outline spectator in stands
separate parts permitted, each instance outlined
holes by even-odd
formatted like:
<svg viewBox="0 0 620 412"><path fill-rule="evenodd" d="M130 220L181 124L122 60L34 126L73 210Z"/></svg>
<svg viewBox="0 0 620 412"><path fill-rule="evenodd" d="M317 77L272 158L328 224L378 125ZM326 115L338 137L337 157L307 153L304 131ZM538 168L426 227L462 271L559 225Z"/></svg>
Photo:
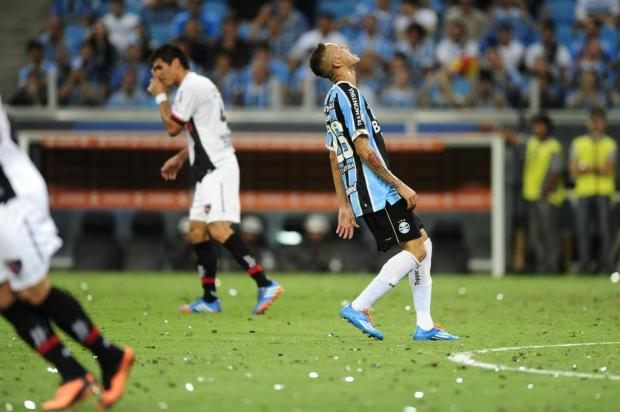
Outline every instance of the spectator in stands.
<svg viewBox="0 0 620 412"><path fill-rule="evenodd" d="M485 59L483 66L492 78L492 82L497 89L504 95L512 107L520 107L522 101L522 97L527 91L527 81L517 69L507 69L497 50L491 47L486 50Z"/></svg>
<svg viewBox="0 0 620 412"><path fill-rule="evenodd" d="M252 66L250 81L244 86L243 105L247 107L264 108L269 107L271 96L272 86L271 88L269 68L266 62L260 62Z"/></svg>
<svg viewBox="0 0 620 412"><path fill-rule="evenodd" d="M396 16L394 22L394 28L396 35L396 39L401 41L406 40L408 34L407 32L410 26L415 23L424 29L425 32L432 36L436 30L438 22L438 18L437 14L433 9L420 7L420 0L402 0L400 6L400 12Z"/></svg>
<svg viewBox="0 0 620 412"><path fill-rule="evenodd" d="M308 30L308 23L306 18L300 11L295 9L294 0L278 0L263 5L260 9L252 23L252 33L251 38L255 41L269 41L272 45L272 53L277 57L284 59L288 54L297 39Z"/></svg>
<svg viewBox="0 0 620 412"><path fill-rule="evenodd" d="M199 66L208 68L213 66L211 49L204 34L201 21L197 18L191 18L186 21L183 34L180 39L186 43L188 48L188 57Z"/></svg>
<svg viewBox="0 0 620 412"><path fill-rule="evenodd" d="M417 23L413 23L407 28L405 40L398 42L396 46L397 51L407 55L408 65L412 73L415 85L423 82L424 77L429 71L433 69L435 65L434 46L431 38L427 36L425 29Z"/></svg>
<svg viewBox="0 0 620 412"><path fill-rule="evenodd" d="M110 77L110 87L113 91L120 88L123 78L126 72L131 71L135 72L137 84L145 90L151 77L150 68L144 61L141 48L134 44L130 44L127 48L124 61L122 63L115 67Z"/></svg>
<svg viewBox="0 0 620 412"><path fill-rule="evenodd" d="M576 72L579 76L579 72L594 71L600 78L607 78L609 74L608 62L605 56L599 40L597 39L591 39L575 61L574 60L572 70Z"/></svg>
<svg viewBox="0 0 620 412"><path fill-rule="evenodd" d="M526 4L524 0L498 0L490 13L490 19L491 29L487 32L487 36L494 37L501 26L508 24L513 28L516 37L521 43L529 45L534 39L534 27L531 16Z"/></svg>
<svg viewBox="0 0 620 412"><path fill-rule="evenodd" d="M551 70L555 76L562 80L565 78L565 71L569 68L571 61L570 54L567 47L557 42L555 34L555 25L550 20L543 23L541 38L541 42L533 44L527 48L526 53L525 61L527 69L532 71L536 58L542 56L548 63Z"/></svg>
<svg viewBox="0 0 620 412"><path fill-rule="evenodd" d="M68 105L96 105L101 103L103 97L102 82L102 77L96 65L95 58L95 51L93 45L87 41L82 45L79 56L74 59L71 72L66 81L60 88L58 97L61 104Z"/></svg>
<svg viewBox="0 0 620 412"><path fill-rule="evenodd" d="M297 67L303 58L305 59L309 51L313 50L318 43L331 43L340 44L347 43L346 38L339 32L335 30L335 23L333 17L329 14L323 13L318 15L315 25L315 28L302 34L293 46L289 57L295 63L291 65Z"/></svg>
<svg viewBox="0 0 620 412"><path fill-rule="evenodd" d="M599 78L595 71L585 71L580 78L580 83L578 88L569 94L566 100L566 104L567 108L576 109L591 109L595 107L607 107L607 98L606 93L602 90Z"/></svg>
<svg viewBox="0 0 620 412"><path fill-rule="evenodd" d="M385 107L402 108L412 108L418 104L418 93L411 83L410 72L405 66L393 73L392 81L382 93L380 99L380 104Z"/></svg>
<svg viewBox="0 0 620 412"><path fill-rule="evenodd" d="M380 33L378 29L378 19L373 15L366 15L362 21L362 29L356 39L349 44L351 44L350 48L353 53L359 55L363 54L367 50L371 50L375 52L381 60L386 61L390 60L392 58L394 50L391 42Z"/></svg>
<svg viewBox="0 0 620 412"><path fill-rule="evenodd" d="M395 38L395 34L394 30L396 13L391 0L376 0L372 2L359 2L355 9L352 24L358 24L366 16L373 15L377 18L378 22L379 31L383 37L393 41Z"/></svg>
<svg viewBox="0 0 620 412"><path fill-rule="evenodd" d="M170 24L179 11L176 0L146 0L142 12L142 20L149 31L149 37L151 41L150 47L154 48L171 40L171 35Z"/></svg>
<svg viewBox="0 0 620 412"><path fill-rule="evenodd" d="M45 59L54 64L58 59L59 50L66 47L64 39L64 25L62 21L59 17L51 17L47 24L46 30L38 36L39 42L43 45L45 54Z"/></svg>
<svg viewBox="0 0 620 412"><path fill-rule="evenodd" d="M42 44L38 41L33 39L27 42L26 49L30 63L20 69L18 77L18 86L24 86L26 83L30 75L34 73L38 79L38 81L42 81L45 84L47 76L50 71L55 70L55 65L45 60L44 49Z"/></svg>
<svg viewBox="0 0 620 412"><path fill-rule="evenodd" d="M518 40L513 38L513 27L507 23L500 26L497 39L497 49L507 69L512 70L518 70L522 63L525 51L523 44Z"/></svg>
<svg viewBox="0 0 620 412"><path fill-rule="evenodd" d="M231 58L229 54L225 52L222 52L216 55L214 68L210 74L210 78L218 87L225 105L232 106L240 103L240 96L241 92L239 88L238 74L233 70Z"/></svg>
<svg viewBox="0 0 620 412"><path fill-rule="evenodd" d="M226 53L230 56L233 68L240 69L247 65L251 57L251 46L247 41L240 38L237 33L238 25L236 19L232 17L227 17L222 24L222 35L220 39L215 42L214 49L214 54Z"/></svg>
<svg viewBox="0 0 620 412"><path fill-rule="evenodd" d="M107 82L109 76L113 67L116 63L118 58L118 54L116 49L110 41L106 25L99 19L95 24L92 33L87 40L92 45L94 52L94 62L96 69L99 73L102 81Z"/></svg>
<svg viewBox="0 0 620 412"><path fill-rule="evenodd" d="M476 8L474 0L458 0L456 4L448 8L444 16L445 26L444 38L448 33L448 29L452 21L461 21L465 26L467 32L472 40L476 41L480 41L485 33L488 25L487 18L483 12Z"/></svg>
<svg viewBox="0 0 620 412"><path fill-rule="evenodd" d="M371 107L373 106L385 80L382 66L376 64L378 58L373 51L367 49L360 57L360 61L356 68L356 72L358 87L361 92Z"/></svg>
<svg viewBox="0 0 620 412"><path fill-rule="evenodd" d="M463 22L459 20L454 20L450 22L447 36L438 43L436 50L436 58L440 65L445 69L458 63L459 61L475 59L478 55L478 46L476 42L469 40L467 30Z"/></svg>
<svg viewBox="0 0 620 412"><path fill-rule="evenodd" d="M478 81L475 86L474 107L491 109L496 108L505 108L508 104L507 96L502 88L497 86L492 72L485 70L480 70Z"/></svg>
<svg viewBox="0 0 620 412"><path fill-rule="evenodd" d="M600 20L592 17L588 17L581 23L581 27L573 37L573 40L571 44L571 53L574 58L578 58L583 52L589 43L593 40L598 40L600 44L603 53L603 57L607 60L613 60L617 52L620 39L618 39L616 31L608 27L601 27Z"/></svg>
<svg viewBox="0 0 620 412"><path fill-rule="evenodd" d="M17 106L42 106L47 103L46 88L45 80L39 72L35 71L31 71L15 93L9 100L9 104Z"/></svg>
<svg viewBox="0 0 620 412"><path fill-rule="evenodd" d="M107 107L120 109L133 108L140 108L153 107L153 99L148 96L137 81L137 75L135 71L131 70L126 70L123 76L121 88L110 96L107 102Z"/></svg>
<svg viewBox="0 0 620 412"><path fill-rule="evenodd" d="M171 38L177 38L183 36L186 32L186 28L188 21L195 19L198 20L202 34L206 39L213 40L220 35L220 19L218 15L203 7L203 0L188 0L186 3L186 9L177 13L171 24Z"/></svg>
<svg viewBox="0 0 620 412"><path fill-rule="evenodd" d="M617 0L577 0L575 8L575 16L578 21L583 22L589 17L594 17L599 18L607 25L611 27L617 27L617 23L620 12L620 2Z"/></svg>
<svg viewBox="0 0 620 412"><path fill-rule="evenodd" d="M109 34L110 41L122 56L125 52L129 45L135 43L137 39L137 34L136 30L140 20L138 16L125 10L125 0L111 0L110 5L111 11L102 18L102 20L106 27Z"/></svg>
<svg viewBox="0 0 620 412"><path fill-rule="evenodd" d="M544 56L542 55L536 57L530 70L530 76L528 79L528 83L527 88L531 87L535 87L535 83L531 83L537 80L540 91L540 101L541 107L545 109L552 108L558 108L563 106L564 98L564 87L553 72L550 65ZM524 95L525 99L528 96Z"/></svg>
<svg viewBox="0 0 620 412"><path fill-rule="evenodd" d="M571 145L569 166L571 175L575 182L574 193L577 197L577 232L579 259L579 272L593 272L600 271L604 272L610 268L611 242L611 201L615 195L615 186L617 147L616 141L606 134L606 114L604 109L598 107L591 110L587 125L589 133L575 138ZM601 255L597 258L593 258L591 252L591 233L594 229L598 235L598 250Z"/></svg>

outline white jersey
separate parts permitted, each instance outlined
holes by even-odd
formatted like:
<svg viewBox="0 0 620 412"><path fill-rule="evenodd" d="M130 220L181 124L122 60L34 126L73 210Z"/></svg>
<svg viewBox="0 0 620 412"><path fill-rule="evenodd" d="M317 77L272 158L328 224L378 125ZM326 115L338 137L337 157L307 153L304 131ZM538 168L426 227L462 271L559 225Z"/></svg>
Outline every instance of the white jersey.
<svg viewBox="0 0 620 412"><path fill-rule="evenodd" d="M29 288L39 283L46 277L52 256L63 244L58 236L56 227L50 215L45 181L27 155L20 151L17 145L11 140L9 122L0 102L0 285L8 281L12 290L19 291Z"/></svg>
<svg viewBox="0 0 620 412"><path fill-rule="evenodd" d="M224 112L224 104L220 92L212 81L205 77L190 71L182 81L175 96L171 111L173 119L187 128L189 155L189 159L197 181L201 181L204 176L211 171L221 166L234 155L234 149L231 140L231 133Z"/></svg>
<svg viewBox="0 0 620 412"><path fill-rule="evenodd" d="M11 139L10 127L7 116L4 110L0 98L0 206L6 203L13 198L17 197L39 203L47 204L47 190L46 185L38 170L28 157L19 148Z"/></svg>

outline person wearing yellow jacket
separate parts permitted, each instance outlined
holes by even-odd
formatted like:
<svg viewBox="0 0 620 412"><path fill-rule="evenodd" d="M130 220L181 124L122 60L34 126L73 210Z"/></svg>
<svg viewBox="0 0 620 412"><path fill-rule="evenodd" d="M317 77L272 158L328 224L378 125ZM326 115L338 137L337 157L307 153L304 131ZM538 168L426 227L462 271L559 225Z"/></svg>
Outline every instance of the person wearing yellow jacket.
<svg viewBox="0 0 620 412"><path fill-rule="evenodd" d="M560 238L557 218L559 211L559 206L565 201L565 188L562 176L564 165L564 159L562 145L557 139L552 136L553 126L551 119L543 113L534 117L531 122L533 134L528 139L525 145L525 161L523 173L523 188L522 195L528 206L528 222L530 238L535 251L537 270L542 273L557 273L560 261Z"/></svg>
<svg viewBox="0 0 620 412"><path fill-rule="evenodd" d="M615 140L605 134L606 124L606 114L603 108L592 108L587 124L589 133L575 138L572 143L570 157L570 171L575 183L574 192L577 198L577 208L576 212L579 261L579 272L606 271L611 267L611 202L615 195L615 173L617 145ZM598 248L599 256L595 259L591 252L591 229L596 229L598 236Z"/></svg>
<svg viewBox="0 0 620 412"><path fill-rule="evenodd" d="M564 169L564 159L562 145L557 139L552 136L554 127L551 119L546 114L538 114L531 119L531 135L527 137L496 125L492 126L489 130L499 131L505 139L513 145L523 147L525 155L522 179L522 190L521 194L527 205L528 226L529 242L535 251L536 263L536 270L541 273L557 273L559 269L561 249L561 245L558 222L559 208L565 200L565 187L562 177L562 173ZM524 254L523 244L525 240L523 236L515 237L515 253Z"/></svg>

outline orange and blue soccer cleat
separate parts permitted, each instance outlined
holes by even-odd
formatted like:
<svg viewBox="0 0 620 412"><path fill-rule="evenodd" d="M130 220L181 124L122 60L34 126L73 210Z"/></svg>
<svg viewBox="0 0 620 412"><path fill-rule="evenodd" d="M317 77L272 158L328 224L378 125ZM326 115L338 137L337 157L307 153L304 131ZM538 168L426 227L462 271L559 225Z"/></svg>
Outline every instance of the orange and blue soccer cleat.
<svg viewBox="0 0 620 412"><path fill-rule="evenodd" d="M106 388L104 383L104 387L102 391L100 402L96 405L100 409L105 409L109 408L117 402L124 393L128 377L135 359L133 349L129 347L125 347L123 356L120 361L116 370L109 380L109 387Z"/></svg>
<svg viewBox="0 0 620 412"><path fill-rule="evenodd" d="M54 411L67 409L90 397L93 392L93 386L95 382L95 378L90 372L83 376L83 377L71 380L64 383L57 389L54 399L42 403L41 408L46 411Z"/></svg>
<svg viewBox="0 0 620 412"><path fill-rule="evenodd" d="M353 309L351 304L347 304L340 312L341 317L359 329L370 337L380 340L384 339L382 333L377 330L370 316L370 314L367 310L361 311L357 311Z"/></svg>
<svg viewBox="0 0 620 412"><path fill-rule="evenodd" d="M272 280L272 284L270 286L262 287L258 289L258 301L252 313L256 315L264 314L269 307L277 300L284 290L280 284L274 280Z"/></svg>

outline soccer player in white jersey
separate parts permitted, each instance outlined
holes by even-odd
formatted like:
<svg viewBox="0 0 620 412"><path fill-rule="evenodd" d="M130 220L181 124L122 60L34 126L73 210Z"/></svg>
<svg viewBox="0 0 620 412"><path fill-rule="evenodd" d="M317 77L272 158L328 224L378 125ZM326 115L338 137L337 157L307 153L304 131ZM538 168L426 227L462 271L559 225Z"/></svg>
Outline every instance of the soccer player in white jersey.
<svg viewBox="0 0 620 412"><path fill-rule="evenodd" d="M73 356L54 332L50 321L94 354L101 367L103 388L98 406L102 408L108 408L118 401L124 391L128 374L134 359L132 348L122 349L112 344L104 338L75 298L66 292L53 286L47 275L51 258L62 244L49 211L47 188L44 180L30 160L11 139L9 122L0 102L0 314L13 326L20 337L58 370L62 380L54 399L41 403L42 410L60 410L68 408L91 395L95 379Z"/></svg>
<svg viewBox="0 0 620 412"><path fill-rule="evenodd" d="M216 293L217 256L212 241L222 244L242 267L256 282L258 289L258 301L253 311L254 314L263 314L283 292L283 288L275 281L267 277L260 263L256 261L241 236L231 228L231 223L240 223L239 168L225 115L224 105L219 91L212 81L205 77L190 71L187 58L177 46L163 45L150 56L153 77L147 90L156 98L163 124L170 136L178 136L185 128L187 132L187 147L168 160L161 169L162 178L173 181L188 158L191 166L195 183L193 202L190 209L190 236L197 258L197 263L203 289L203 296L194 302L181 307L181 311L187 313L217 313L221 311L221 305ZM167 95L171 86L178 86L172 106L168 104Z"/></svg>
<svg viewBox="0 0 620 412"><path fill-rule="evenodd" d="M324 109L327 131L326 147L330 152L332 174L339 205L337 234L343 239L351 239L357 226L356 218L363 218L375 238L379 251L386 251L394 246L401 248L400 252L386 262L379 273L361 294L341 311L341 316L368 335L383 340L383 335L377 330L370 317L369 311L374 303L397 285L403 277L408 276L412 288L417 318L416 328L412 336L413 340L457 340L457 336L452 335L434 325L431 316L431 266L432 244L421 221L413 212L418 200L416 192L391 173L380 125L366 101L357 88L355 68L360 59L345 45L327 43L318 45L311 55L310 66L315 75L331 80L333 86L326 96Z"/></svg>

